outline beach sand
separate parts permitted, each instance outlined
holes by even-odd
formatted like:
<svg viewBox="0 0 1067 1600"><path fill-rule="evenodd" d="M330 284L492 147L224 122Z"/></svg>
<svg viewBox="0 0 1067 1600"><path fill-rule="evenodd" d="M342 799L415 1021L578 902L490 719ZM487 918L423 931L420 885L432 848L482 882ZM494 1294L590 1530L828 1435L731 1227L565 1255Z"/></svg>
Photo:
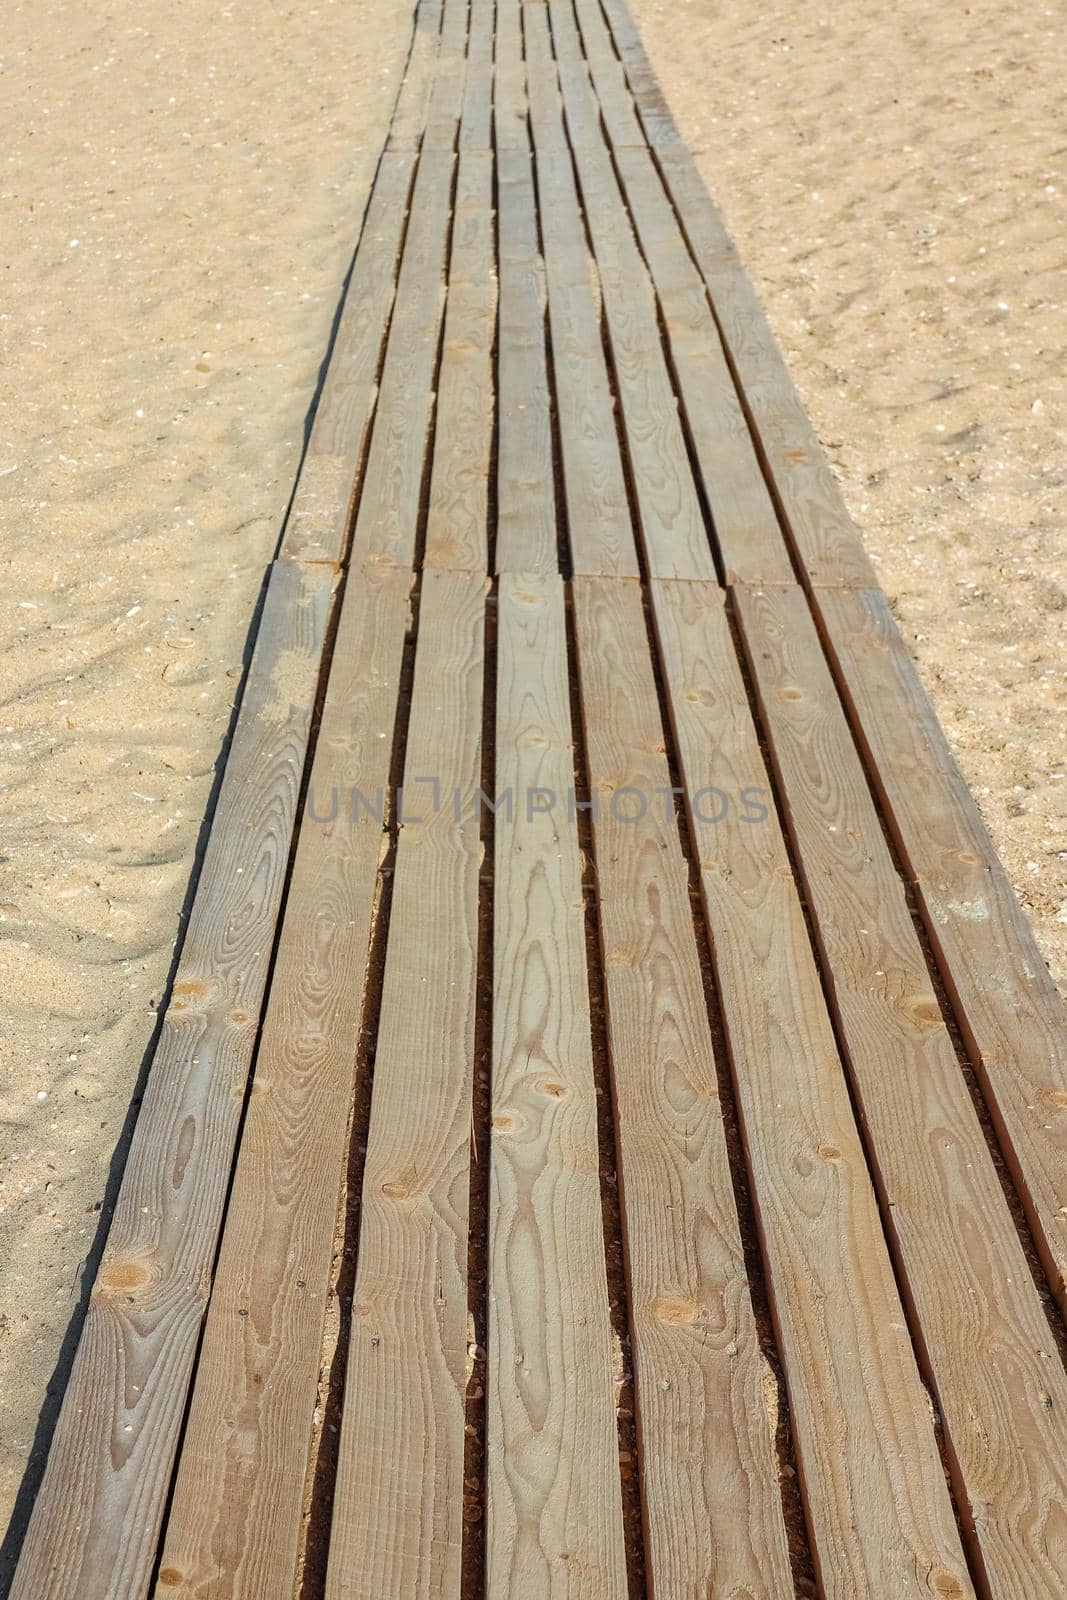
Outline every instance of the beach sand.
<svg viewBox="0 0 1067 1600"><path fill-rule="evenodd" d="M0 985L4 1009L0 1066L0 1528L22 1483L48 1384L56 1393L71 1353L68 1334L114 1185L113 1163L155 1020L256 601L294 479L307 412L410 32L406 6L329 3L224 9L205 1L115 0L104 11L26 0L5 9L0 182L4 278L0 454L2 510ZM989 0L953 12L922 0L864 16L777 0L754 10L733 0L635 0L657 69L755 281L962 764L1058 979L1067 980L1067 841L1064 836L1064 479L1064 144L1060 100L1067 18L1041 8L1008 25Z"/></svg>
<svg viewBox="0 0 1067 1600"><path fill-rule="evenodd" d="M0 1530L9 1521L49 1383L67 1370L65 1335L84 1288L84 1263L98 1241L112 1163L154 1024L264 570L273 554L302 448L304 426L411 33L408 6L327 1L228 8L207 1L113 0L105 9L37 0L5 7L0 125L0 229L3 261L0 516L3 522L0 675L0 996Z"/></svg>

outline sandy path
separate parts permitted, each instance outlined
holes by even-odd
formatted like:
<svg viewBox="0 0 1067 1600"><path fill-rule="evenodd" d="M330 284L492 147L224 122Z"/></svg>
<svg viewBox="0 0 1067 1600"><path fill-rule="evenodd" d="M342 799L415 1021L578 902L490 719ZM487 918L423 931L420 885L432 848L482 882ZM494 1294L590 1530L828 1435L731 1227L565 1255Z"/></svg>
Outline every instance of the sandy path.
<svg viewBox="0 0 1067 1600"><path fill-rule="evenodd" d="M113 0L105 9L38 0L6 6L0 56L0 237L4 238L0 415L0 778L3 812L0 882L0 1530L6 1524L81 1285L83 1265L98 1236L110 1165L151 1033L265 563L271 558L298 461L304 422L410 35L410 7L378 0L223 7L207 0Z"/></svg>
<svg viewBox="0 0 1067 1600"><path fill-rule="evenodd" d="M941 718L1055 976L1067 993L1067 391L1064 229L1067 224L1067 150L1062 103L1067 11L1043 4L1009 22L995 0L971 0L962 10L930 0L906 0L882 10L788 0L630 0L669 100L756 285Z"/></svg>

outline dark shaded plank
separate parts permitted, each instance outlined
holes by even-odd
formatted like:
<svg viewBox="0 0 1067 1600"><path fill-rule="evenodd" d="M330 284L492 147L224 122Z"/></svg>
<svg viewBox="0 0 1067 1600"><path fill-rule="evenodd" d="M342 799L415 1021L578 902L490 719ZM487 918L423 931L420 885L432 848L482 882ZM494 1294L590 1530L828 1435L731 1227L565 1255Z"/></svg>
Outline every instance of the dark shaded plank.
<svg viewBox="0 0 1067 1600"><path fill-rule="evenodd" d="M1003 1153L1020 1192L1053 1293L1067 1307L1067 1013L953 757L881 590L819 594L814 602L837 674L905 868L915 880L923 919L993 1119Z"/></svg>
<svg viewBox="0 0 1067 1600"><path fill-rule="evenodd" d="M714 1054L690 905L688 871L678 834L639 585L634 581L574 579L580 684L591 795L595 796L594 840L626 1254L630 1292L647 1564L654 1593L686 1600L743 1594L769 1600L791 1592L775 1450L774 1381L760 1349L731 1182Z"/></svg>
<svg viewBox="0 0 1067 1600"><path fill-rule="evenodd" d="M401 660L409 612L410 576L393 568L355 574L346 591L256 1066L164 1543L159 1593L178 1600L223 1593L232 1600L290 1600L296 1575L308 1449L316 1400L358 1037L383 822L373 814L388 783ZM353 808L357 792L369 803Z"/></svg>
<svg viewBox="0 0 1067 1600"><path fill-rule="evenodd" d="M529 798L536 789L556 795L562 805L574 782L563 589L557 577L504 574L499 589L496 790L500 804L495 820L494 967L489 1293L487 1593L499 1600L624 1600L627 1593L612 1349L600 1200L596 1094L591 1046L580 853L575 832Z"/></svg>
<svg viewBox="0 0 1067 1600"><path fill-rule="evenodd" d="M137 1120L115 1213L12 1591L15 1600L124 1600L147 1592L210 1280L285 877L333 584L331 569L284 562L273 567L253 660L219 797L174 988Z"/></svg>
<svg viewBox="0 0 1067 1600"><path fill-rule="evenodd" d="M820 1580L827 1600L973 1595L939 1455L929 1403L921 1382L845 1077L843 1073L785 843L779 828L721 595L711 584L652 584L658 641L702 889L772 1304L789 1395L801 1480ZM764 817L746 822L746 791L766 808ZM706 793L710 782L730 800L722 822L722 795Z"/></svg>
<svg viewBox="0 0 1067 1600"><path fill-rule="evenodd" d="M1067 1592L1067 1379L929 977L924 956L804 594L795 587L763 591L735 590L734 598L814 921L903 1283L916 1315L944 1425L960 1503L966 1510L993 1592L1055 1599Z"/></svg>
<svg viewBox="0 0 1067 1600"><path fill-rule="evenodd" d="M485 579L477 575L427 571L423 580L405 774L404 821L397 852L364 1178L359 1249L326 1590L328 1600L381 1600L381 1596L442 1597L460 1594L463 1513L464 1413L468 1332L467 1271L480 841L474 793L480 777ZM460 821L453 816L453 792L461 796ZM433 785L439 783L440 809L435 809Z"/></svg>

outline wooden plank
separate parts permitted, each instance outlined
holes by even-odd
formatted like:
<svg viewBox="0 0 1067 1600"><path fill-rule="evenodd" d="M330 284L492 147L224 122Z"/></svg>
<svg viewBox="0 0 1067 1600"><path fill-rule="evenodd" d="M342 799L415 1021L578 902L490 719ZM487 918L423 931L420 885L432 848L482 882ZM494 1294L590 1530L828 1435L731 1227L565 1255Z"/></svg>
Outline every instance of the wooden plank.
<svg viewBox="0 0 1067 1600"><path fill-rule="evenodd" d="M636 577L638 566L601 328L601 309L595 287L595 268L588 254L570 154L562 138L557 112L537 152L536 172L548 294L550 335L572 564L574 572ZM556 77L550 58L543 6L527 8L526 33L531 82ZM542 111L536 121L539 128L547 118Z"/></svg>
<svg viewBox="0 0 1067 1600"><path fill-rule="evenodd" d="M495 7L492 0L471 0L467 68L459 141L460 150L474 149L487 150L492 147L493 59L495 28Z"/></svg>
<svg viewBox="0 0 1067 1600"><path fill-rule="evenodd" d="M777 822L720 591L709 584L652 584L659 649L711 941L768 1280L788 1390L810 1533L825 1600L884 1600L885 1596L973 1595L934 1435L932 1412L922 1385L786 848ZM762 793L766 816L750 823L740 817L752 790ZM732 807L721 824L722 797L700 792L711 781Z"/></svg>
<svg viewBox="0 0 1067 1600"><path fill-rule="evenodd" d="M720 333L798 563L809 583L817 587L869 585L876 581L859 532L847 509L825 454L792 381L764 311L687 150L680 146L657 151L657 160L710 295Z"/></svg>
<svg viewBox="0 0 1067 1600"><path fill-rule="evenodd" d="M478 814L472 802L480 775L485 580L478 575L429 571L424 575L405 771L406 792L398 845L364 1178L360 1240L326 1591L327 1600L460 1595L468 1312L466 1290L480 847ZM460 821L453 820L453 792L461 796ZM433 784L439 782L440 809L434 809Z"/></svg>
<svg viewBox="0 0 1067 1600"><path fill-rule="evenodd" d="M792 582L793 570L707 297L706 288L692 260L648 148L631 123L633 108L598 0L576 0L582 38L615 155L615 164L636 233L653 283L704 494L710 508L726 580Z"/></svg>
<svg viewBox="0 0 1067 1600"><path fill-rule="evenodd" d="M424 557L426 565L481 572L488 571L487 515L494 404L492 362L496 309L496 287L492 197L494 156L487 150L464 149L460 155L454 216L445 327L439 378L433 461Z"/></svg>
<svg viewBox="0 0 1067 1600"><path fill-rule="evenodd" d="M552 449L551 406L547 374L544 329L545 289L539 242L531 160L528 148L499 149L497 155L499 221L500 310L498 344L498 441L496 570L555 572L558 563Z"/></svg>
<svg viewBox="0 0 1067 1600"><path fill-rule="evenodd" d="M1063 1004L950 750L881 590L851 593L816 592L815 605L840 684L906 871L915 879L923 919L1007 1161L1030 1222L1052 1291L1067 1310L1067 1025Z"/></svg>
<svg viewBox="0 0 1067 1600"><path fill-rule="evenodd" d="M496 15L494 94L494 130L497 151L525 150L528 146L526 97L520 0L497 0Z"/></svg>
<svg viewBox="0 0 1067 1600"><path fill-rule="evenodd" d="M734 591L734 597L829 982L904 1287L919 1322L961 1504L969 1518L992 1592L1054 1598L1067 1593L1067 1543L1060 1513L1067 1500L1067 1381L934 991L897 873L803 592L796 588Z"/></svg>
<svg viewBox="0 0 1067 1600"><path fill-rule="evenodd" d="M600 1198L596 1097L590 1031L580 853L575 832L529 799L536 790L551 792L563 806L574 782L563 592L559 578L504 574L499 589L496 791L500 806L495 820L494 969L489 1294L487 1593L499 1600L625 1599L627 1593L612 1352Z"/></svg>
<svg viewBox="0 0 1067 1600"><path fill-rule="evenodd" d="M401 663L408 617L410 576L394 568L355 574L346 591L268 1004L167 1528L159 1583L169 1600L222 1592L232 1600L291 1600L296 1576L309 1441L316 1398L353 1082L353 1057L359 1030L383 821L373 813L387 788Z"/></svg>
<svg viewBox="0 0 1067 1600"><path fill-rule="evenodd" d="M781 1596L792 1591L778 1483L772 1380L759 1345L731 1181L714 1055L690 906L688 872L677 831L639 584L624 580L575 578L574 587L581 692L591 792L598 804L593 823L622 1204L630 1295L648 1571L653 1592L666 1596Z"/></svg>
<svg viewBox="0 0 1067 1600"><path fill-rule="evenodd" d="M368 562L411 567L414 557L441 314L445 300L444 268L454 157L449 151L429 151L420 157L412 199L411 213L386 351L366 472L353 537L351 561L356 568Z"/></svg>
<svg viewBox="0 0 1067 1600"><path fill-rule="evenodd" d="M581 137L595 104L582 59L570 0L550 0L550 13L566 116L574 149L580 187L602 289L616 383L624 422L647 567L653 576L695 579L715 577L715 567L691 470L675 396L660 339L654 299L603 140Z"/></svg>
<svg viewBox="0 0 1067 1600"><path fill-rule="evenodd" d="M679 137L624 0L603 0L603 8L625 68L647 137L693 254L707 285L721 336L799 562L811 583L818 586L864 586L876 581L857 528L846 508L824 452L791 379L765 313L691 155ZM580 0L583 22L592 15L591 0Z"/></svg>
<svg viewBox="0 0 1067 1600"><path fill-rule="evenodd" d="M414 162L409 154L388 152L382 157L359 243L337 333L282 544L281 555L297 560L341 562L345 549L350 508L373 414L382 346L395 294L397 269L409 199Z"/></svg>
<svg viewBox="0 0 1067 1600"><path fill-rule="evenodd" d="M417 151L422 141L440 42L442 0L417 0L414 15L415 30L411 49L390 126L387 149Z"/></svg>
<svg viewBox="0 0 1067 1600"><path fill-rule="evenodd" d="M172 993L132 1140L116 1209L11 1594L18 1600L117 1600L147 1591L203 1315L284 883L333 584L330 568L283 562L273 567L253 658Z"/></svg>

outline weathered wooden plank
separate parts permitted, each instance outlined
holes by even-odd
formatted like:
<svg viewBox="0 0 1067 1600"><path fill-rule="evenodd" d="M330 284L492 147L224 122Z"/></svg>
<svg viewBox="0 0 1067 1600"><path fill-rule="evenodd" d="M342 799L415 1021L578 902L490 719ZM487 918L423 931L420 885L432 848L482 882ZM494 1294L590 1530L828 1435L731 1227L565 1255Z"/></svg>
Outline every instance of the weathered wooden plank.
<svg viewBox="0 0 1067 1600"><path fill-rule="evenodd" d="M414 13L414 36L390 127L387 149L417 151L424 133L430 94L432 90L439 46L442 17L442 0L418 0Z"/></svg>
<svg viewBox="0 0 1067 1600"><path fill-rule="evenodd" d="M839 1026L905 1288L918 1320L934 1389L941 1410L959 1503L970 1521L993 1592L1053 1599L1067 1592L1067 1535L1060 1512L1067 1501L1067 1380L935 993L894 864L803 591L795 587L762 591L737 588L734 597Z"/></svg>
<svg viewBox="0 0 1067 1600"><path fill-rule="evenodd" d="M496 310L496 287L492 192L494 159L488 150L463 149L460 154L454 214L445 327L438 387L435 438L424 557L427 566L487 572L487 513L494 410L492 359Z"/></svg>
<svg viewBox="0 0 1067 1600"><path fill-rule="evenodd" d="M600 1199L596 1095L591 1043L580 852L576 836L543 801L552 794L561 808L575 785L563 592L560 578L504 574L499 588L497 688L492 1132L490 1172L487 1593L501 1600L625 1599L627 1592L612 1350Z"/></svg>
<svg viewBox="0 0 1067 1600"><path fill-rule="evenodd" d="M779 828L720 591L709 584L652 584L660 654L701 882L765 1262L791 1407L801 1478L820 1581L827 1600L973 1594L935 1440L932 1414L919 1375L869 1173L784 841ZM762 803L765 815L744 821L746 801Z"/></svg>
<svg viewBox="0 0 1067 1600"><path fill-rule="evenodd" d="M652 289L632 231L603 140L589 137L586 124L595 119L595 102L582 58L570 0L550 0L550 13L566 116L572 139L582 198L602 289L616 383L624 422L647 566L653 576L695 579L715 577L715 567L691 469L677 404L660 337Z"/></svg>
<svg viewBox="0 0 1067 1600"><path fill-rule="evenodd" d="M265 1019L163 1549L159 1592L176 1600L223 1592L231 1600L291 1600L296 1573L309 1439L316 1398L347 1132L377 871L383 838L381 799L387 787L401 663L409 610L410 575L395 569L355 573L346 591Z"/></svg>
<svg viewBox="0 0 1067 1600"><path fill-rule="evenodd" d="M818 591L815 607L874 782L907 872L915 879L923 919L994 1122L1000 1144L1023 1201L1052 1291L1067 1309L1067 1019L1062 1002L939 725L880 589L847 594Z"/></svg>
<svg viewBox="0 0 1067 1600"><path fill-rule="evenodd" d="M147 1590L199 1336L286 872L333 582L330 568L282 562L272 568L258 639L202 868L177 977L132 1140L117 1205L14 1584L15 1600L126 1600Z"/></svg>
<svg viewBox="0 0 1067 1600"><path fill-rule="evenodd" d="M364 1176L360 1240L326 1591L329 1600L460 1595L463 1508L464 1410L468 1333L467 1270L480 840L474 797L480 774L485 580L476 574L427 571L423 579L403 797ZM452 807L456 791L460 797L459 822Z"/></svg>
<svg viewBox="0 0 1067 1600"><path fill-rule="evenodd" d="M467 66L459 142L460 150L471 149L489 150L492 144L493 59L495 28L495 8L492 0L471 0Z"/></svg>
<svg viewBox="0 0 1067 1600"><path fill-rule="evenodd" d="M373 414L382 346L395 293L398 259L408 207L414 161L407 153L386 153L382 158L368 208L335 341L282 544L282 555L296 560L340 562L345 548L350 507Z"/></svg>
<svg viewBox="0 0 1067 1600"><path fill-rule="evenodd" d="M494 127L497 151L524 150L528 147L527 111L520 0L497 0L496 15L494 91Z"/></svg>
<svg viewBox="0 0 1067 1600"><path fill-rule="evenodd" d="M597 807L593 822L625 1243L628 1263L648 1569L654 1593L680 1598L745 1594L767 1600L791 1592L774 1441L774 1385L759 1345L731 1181L713 1048L690 906L688 871L678 836L639 585L631 580L574 579L579 669L590 786Z"/></svg>
<svg viewBox="0 0 1067 1600"><path fill-rule="evenodd" d="M710 295L720 332L798 562L809 582L817 587L869 585L876 581L859 532L847 509L825 454L796 390L760 302L701 180L690 154L682 145L657 151L657 160Z"/></svg>
<svg viewBox="0 0 1067 1600"><path fill-rule="evenodd" d="M413 192L411 213L387 345L367 466L353 536L351 563L357 568L369 561L410 567L414 555L441 314L445 300L444 263L451 198L454 157L450 151L430 151L421 155Z"/></svg>
<svg viewBox="0 0 1067 1600"><path fill-rule="evenodd" d="M546 364L544 270L540 252L531 158L527 147L498 150L499 259L500 291L498 370L497 571L556 571L558 563L552 449L551 406Z"/></svg>
<svg viewBox="0 0 1067 1600"><path fill-rule="evenodd" d="M536 172L548 294L550 336L568 520L570 552L574 572L636 577L638 566L603 341L595 271L587 249L571 158L562 134L558 107L550 104L534 117L535 143L543 131L544 142L537 146ZM527 9L526 36L531 86L531 106L535 101L534 81L556 80L549 52L544 6Z"/></svg>
<svg viewBox="0 0 1067 1600"><path fill-rule="evenodd" d="M688 149L680 139L624 0L604 0L604 7L649 142L696 261L708 287L723 342L798 559L811 583L822 586L874 584L875 579L858 529L849 514L808 415L797 393L764 311ZM583 21L593 13L582 1Z"/></svg>
<svg viewBox="0 0 1067 1600"><path fill-rule="evenodd" d="M578 0L577 12L594 83L615 152L616 167L657 297L695 455L728 582L735 577L750 581L792 582L793 570L701 278L691 258L650 153L634 123L632 106L598 0Z"/></svg>

